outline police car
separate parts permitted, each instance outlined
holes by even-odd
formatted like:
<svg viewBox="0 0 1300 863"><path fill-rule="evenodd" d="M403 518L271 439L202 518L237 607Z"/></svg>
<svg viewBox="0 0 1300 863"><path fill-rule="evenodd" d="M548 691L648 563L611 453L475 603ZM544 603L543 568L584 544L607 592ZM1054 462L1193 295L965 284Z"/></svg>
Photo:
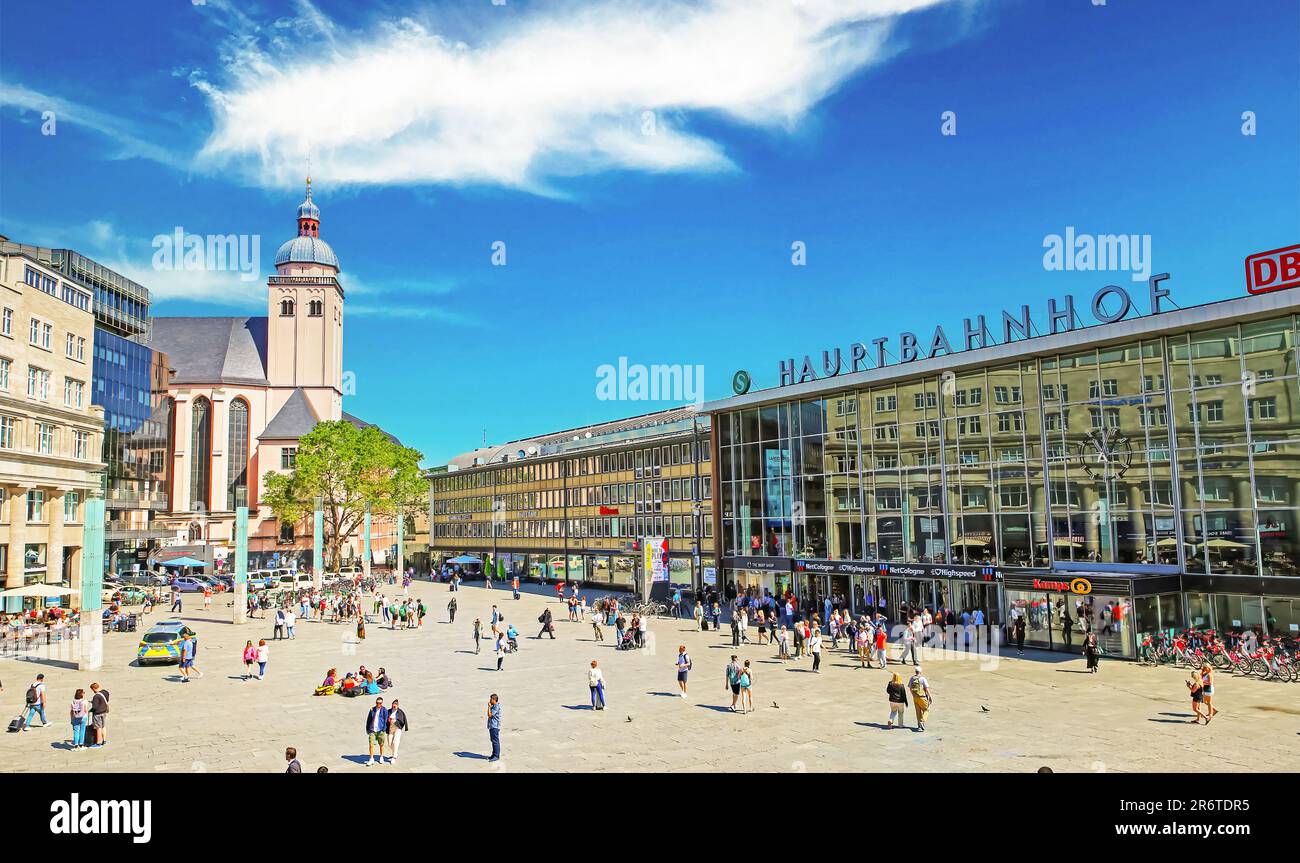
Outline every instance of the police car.
<svg viewBox="0 0 1300 863"><path fill-rule="evenodd" d="M196 639L196 633L181 621L161 621L151 626L141 639L138 650L137 661L141 665L157 662L180 662L180 644L182 637L187 634Z"/></svg>

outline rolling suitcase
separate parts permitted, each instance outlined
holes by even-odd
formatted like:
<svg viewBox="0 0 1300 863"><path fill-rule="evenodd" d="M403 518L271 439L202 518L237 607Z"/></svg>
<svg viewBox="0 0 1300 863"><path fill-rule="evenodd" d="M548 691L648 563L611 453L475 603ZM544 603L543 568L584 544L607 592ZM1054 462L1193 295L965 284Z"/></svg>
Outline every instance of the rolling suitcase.
<svg viewBox="0 0 1300 863"><path fill-rule="evenodd" d="M16 717L8 724L7 731L10 733L14 733L21 732L24 728L26 723L24 715L21 714Z"/></svg>

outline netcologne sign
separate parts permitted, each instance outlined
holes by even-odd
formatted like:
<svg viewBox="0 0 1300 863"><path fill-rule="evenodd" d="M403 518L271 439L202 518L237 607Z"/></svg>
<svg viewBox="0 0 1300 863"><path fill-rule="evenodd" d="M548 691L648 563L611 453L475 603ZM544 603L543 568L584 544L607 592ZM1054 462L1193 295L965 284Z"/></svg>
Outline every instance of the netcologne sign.
<svg viewBox="0 0 1300 863"><path fill-rule="evenodd" d="M992 326L985 315L964 319L961 336L956 347L941 325L936 326L931 337L923 342L915 332L903 332L898 337L896 362L904 363L1028 339L1036 335L1062 333L1086 327L1074 295L1067 294L1062 298L1049 298L1046 305L1047 332L1036 334L1029 304L1021 305L1017 311L1003 310ZM801 363L793 357L779 362L780 387L891 365L890 337L879 337L870 341L851 344L846 355L839 347L821 351L820 363L814 362L813 355L805 355ZM1116 323L1130 315L1136 307L1133 298L1125 288L1117 285L1108 285L1096 291L1087 307L1097 324ZM1160 284L1169 278L1168 272L1148 278L1149 315L1165 311L1160 300L1169 296L1169 290Z"/></svg>

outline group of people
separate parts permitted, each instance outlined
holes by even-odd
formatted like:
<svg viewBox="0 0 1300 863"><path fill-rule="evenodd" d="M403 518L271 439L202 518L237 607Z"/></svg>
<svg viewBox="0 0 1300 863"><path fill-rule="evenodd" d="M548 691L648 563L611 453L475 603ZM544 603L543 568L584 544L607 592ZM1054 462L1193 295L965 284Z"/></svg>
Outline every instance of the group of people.
<svg viewBox="0 0 1300 863"><path fill-rule="evenodd" d="M340 679L337 668L329 668L322 682L313 692L316 697L337 694L347 697L354 697L360 695L375 695L394 686L394 682L384 667L379 667L377 672L372 672L362 664L356 672L347 671Z"/></svg>
<svg viewBox="0 0 1300 863"><path fill-rule="evenodd" d="M97 682L92 682L88 689L76 688L69 709L71 732L68 748L73 751L81 751L90 748L101 748L107 744L106 729L109 710L109 692ZM27 732L34 727L33 720L39 717L41 729L51 726L46 716L47 698L45 675L37 674L25 693L23 710L10 726L11 731ZM91 739L87 743L87 731Z"/></svg>

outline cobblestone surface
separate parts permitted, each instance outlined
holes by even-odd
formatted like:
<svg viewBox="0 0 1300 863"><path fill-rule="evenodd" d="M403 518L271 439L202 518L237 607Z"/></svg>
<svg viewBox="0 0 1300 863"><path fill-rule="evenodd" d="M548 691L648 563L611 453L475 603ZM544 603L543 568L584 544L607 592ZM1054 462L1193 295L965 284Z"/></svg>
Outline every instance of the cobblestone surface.
<svg viewBox="0 0 1300 863"><path fill-rule="evenodd" d="M1219 676L1215 699L1222 713L1207 727L1193 726L1181 672L1104 660L1099 674L1087 674L1081 658L1041 653L976 661L927 656L922 661L936 697L926 732L886 730L885 671L862 668L843 651L825 654L820 675L811 673L809 659L780 665L770 647L747 645L734 652L755 663L754 713L732 714L722 671L732 651L729 631L697 633L684 621L652 620L650 648L635 652L614 651L612 630L596 645L590 624L570 623L552 595L528 594L514 602L508 591L466 586L457 594L460 609L454 626L446 622L447 587L419 582L411 589L431 607L423 630L395 631L373 625L359 645L350 626L300 621L295 641L272 642L268 678L262 682L241 680L243 641L272 635L269 619L232 626L227 607L181 614L199 633L201 679L181 685L174 666L135 667L136 636L107 635L103 669L83 673L53 664L0 660L0 712L6 720L19 711L30 675L46 673L52 728L0 735L0 764L5 771L272 772L283 770L283 747L296 746L306 771L324 765L331 771L864 771L1033 771L1045 765L1059 771L1300 771L1300 686ZM398 683L384 698L399 698L411 724L395 764L366 768L363 724L372 699L316 698L310 693L329 667L354 668L384 666ZM67 706L74 688L97 680L113 693L107 748L68 752ZM487 621L493 602L518 627L522 645L498 673L488 646L476 657L470 633L475 614ZM503 759L488 765L484 709L491 692L499 693L503 707ZM608 710L590 711L585 669L597 658L607 680ZM688 700L678 698L673 664L677 645L685 643L694 661ZM556 615L556 640L536 640L538 616L547 604Z"/></svg>

